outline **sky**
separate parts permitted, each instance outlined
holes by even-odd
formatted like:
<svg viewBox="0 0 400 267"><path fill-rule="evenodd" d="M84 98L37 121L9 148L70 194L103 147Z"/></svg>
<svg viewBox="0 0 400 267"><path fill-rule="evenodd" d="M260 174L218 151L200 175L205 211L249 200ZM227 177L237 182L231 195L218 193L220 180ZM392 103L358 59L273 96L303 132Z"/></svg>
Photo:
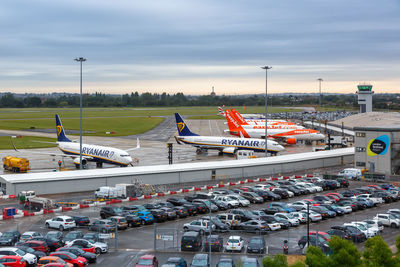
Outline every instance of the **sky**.
<svg viewBox="0 0 400 267"><path fill-rule="evenodd" d="M265 71L259 67L267 65L272 67L268 72L268 93L302 92L318 93L318 78L323 78L322 91L328 93L354 93L359 82L371 82L376 93L400 93L400 0L301 0L245 0L156 0L148 1L126 0L2 0L0 7L0 92L29 93L64 92L79 93L79 63L73 60L79 56L88 59L83 64L83 91L87 93L99 92L108 93L152 92L159 93L209 94L213 85L218 95L256 94L265 92Z"/></svg>

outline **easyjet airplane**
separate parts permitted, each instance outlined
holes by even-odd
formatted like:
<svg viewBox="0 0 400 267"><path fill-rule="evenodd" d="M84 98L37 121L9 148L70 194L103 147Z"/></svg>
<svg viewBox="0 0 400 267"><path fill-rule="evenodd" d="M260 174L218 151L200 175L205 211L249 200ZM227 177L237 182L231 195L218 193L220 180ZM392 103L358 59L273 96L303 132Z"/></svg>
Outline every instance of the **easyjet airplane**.
<svg viewBox="0 0 400 267"><path fill-rule="evenodd" d="M281 140L288 144L296 144L298 140L302 140L315 141L322 140L326 137L319 132L315 130L309 129L286 129L282 128L278 129L275 128L271 129L268 128L268 138L280 139ZM225 112L228 124L230 135L243 136L247 138L260 138L265 139L265 128L263 129L243 128L241 124L237 120L235 116L227 109Z"/></svg>

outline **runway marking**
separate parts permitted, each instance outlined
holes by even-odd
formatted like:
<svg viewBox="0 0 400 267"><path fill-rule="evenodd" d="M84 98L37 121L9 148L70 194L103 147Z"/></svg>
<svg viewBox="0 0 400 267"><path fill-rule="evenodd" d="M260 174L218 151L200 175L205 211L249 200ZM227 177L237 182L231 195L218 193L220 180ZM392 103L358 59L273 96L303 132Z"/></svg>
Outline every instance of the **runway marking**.
<svg viewBox="0 0 400 267"><path fill-rule="evenodd" d="M217 130L218 128L218 135L222 134L221 133L221 132L220 128L218 124L218 120L214 120L214 121L216 125Z"/></svg>
<svg viewBox="0 0 400 267"><path fill-rule="evenodd" d="M211 121L212 120L208 120L209 127L210 133L211 136L212 134Z"/></svg>

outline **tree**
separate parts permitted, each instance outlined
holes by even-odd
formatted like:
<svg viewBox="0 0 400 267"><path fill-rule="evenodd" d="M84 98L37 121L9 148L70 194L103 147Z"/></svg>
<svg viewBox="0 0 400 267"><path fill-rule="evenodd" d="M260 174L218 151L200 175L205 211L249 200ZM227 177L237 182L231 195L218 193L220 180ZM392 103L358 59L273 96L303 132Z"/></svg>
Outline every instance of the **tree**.
<svg viewBox="0 0 400 267"><path fill-rule="evenodd" d="M329 245L332 251L332 253L330 257L331 261L331 266L341 266L346 267L344 266L353 267L362 266L361 255L356 246L351 242L347 240L344 240L334 235L330 240Z"/></svg>
<svg viewBox="0 0 400 267"><path fill-rule="evenodd" d="M263 267L288 267L286 256L282 254L278 254L273 256L264 257L262 263L263 261Z"/></svg>
<svg viewBox="0 0 400 267"><path fill-rule="evenodd" d="M387 244L381 236L376 236L367 240L365 244L365 249L363 254L364 258L364 263L366 267L394 267L399 266L400 262L397 258L393 258L392 252ZM398 243L399 236L396 240L396 247Z"/></svg>
<svg viewBox="0 0 400 267"><path fill-rule="evenodd" d="M329 257L325 255L319 247L311 246L307 248L306 256L306 260L305 262L307 266L312 267L325 267L329 266L330 262L330 261Z"/></svg>

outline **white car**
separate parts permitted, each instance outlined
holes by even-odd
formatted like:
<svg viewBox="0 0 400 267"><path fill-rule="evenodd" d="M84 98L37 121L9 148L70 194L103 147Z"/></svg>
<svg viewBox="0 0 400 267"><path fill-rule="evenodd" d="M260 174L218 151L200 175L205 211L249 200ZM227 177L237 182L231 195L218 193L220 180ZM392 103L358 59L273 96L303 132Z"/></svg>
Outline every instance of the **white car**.
<svg viewBox="0 0 400 267"><path fill-rule="evenodd" d="M309 212L309 218L311 222L317 222L322 220L322 218L321 214L315 212L311 210ZM302 210L301 213L303 213L306 218L307 221L307 210Z"/></svg>
<svg viewBox="0 0 400 267"><path fill-rule="evenodd" d="M357 221L352 223L359 225L363 225L367 230L367 233L371 236L369 237L375 236L380 232L379 228L373 225L371 225L366 222L361 221Z"/></svg>
<svg viewBox="0 0 400 267"><path fill-rule="evenodd" d="M384 203L384 200L382 198L376 197L372 197L371 194L361 194L357 196L356 195L356 199L367 199L372 201L374 206L376 206L376 205Z"/></svg>
<svg viewBox="0 0 400 267"><path fill-rule="evenodd" d="M66 229L72 229L76 227L75 221L69 216L58 216L51 219L45 221L45 226L48 228L53 228L58 229L61 231L65 230Z"/></svg>
<svg viewBox="0 0 400 267"><path fill-rule="evenodd" d="M242 237L238 236L230 236L227 241L225 249L227 252L232 251L232 252L235 251L241 252L244 246L244 241Z"/></svg>
<svg viewBox="0 0 400 267"><path fill-rule="evenodd" d="M298 211L305 209L307 209L307 203L303 201L298 201L294 202L287 205L291 208L293 208Z"/></svg>
<svg viewBox="0 0 400 267"><path fill-rule="evenodd" d="M400 220L395 217L394 215L390 214L378 214L372 219L377 220L383 224L384 226L388 226L393 228L397 227L398 229L400 226Z"/></svg>
<svg viewBox="0 0 400 267"><path fill-rule="evenodd" d="M301 212L291 212L290 214L295 218L299 220L300 223L304 223L307 222L307 216L304 215L307 215Z"/></svg>
<svg viewBox="0 0 400 267"><path fill-rule="evenodd" d="M373 227L378 229L381 233L384 229L384 227L382 223L381 223L377 220L372 220L374 219L369 220L370 219L362 221L365 222Z"/></svg>
<svg viewBox="0 0 400 267"><path fill-rule="evenodd" d="M237 195L228 195L229 198L230 196L230 198L239 202L239 206L246 207L250 205L250 201L246 199L241 196Z"/></svg>
<svg viewBox="0 0 400 267"><path fill-rule="evenodd" d="M262 184L257 184L253 187L255 188L263 190L269 190L269 189L271 186L270 185Z"/></svg>
<svg viewBox="0 0 400 267"><path fill-rule="evenodd" d="M88 248L95 247L96 253L97 254L103 253L107 253L108 251L108 247L107 243L99 242L91 242L85 239L74 239L76 240L68 241L66 242L66 246L69 247L77 246L79 247Z"/></svg>
<svg viewBox="0 0 400 267"><path fill-rule="evenodd" d="M21 235L20 240L23 242L27 241L35 237L42 237L42 235L40 233L32 231L27 231L29 232L25 232Z"/></svg>
<svg viewBox="0 0 400 267"><path fill-rule="evenodd" d="M215 201L216 200L223 202L227 205L229 209L234 208L240 207L239 206L239 201L236 200L231 198L230 197L225 195L223 195L215 197Z"/></svg>
<svg viewBox="0 0 400 267"><path fill-rule="evenodd" d="M34 255L30 253L27 253L18 248L12 247L3 248L5 247L1 248L0 249L0 255L4 255L19 256L23 257L23 258L28 264L32 266L36 266L37 261L37 257Z"/></svg>
<svg viewBox="0 0 400 267"><path fill-rule="evenodd" d="M307 183L303 183L305 182L299 184L299 185L307 190L308 190L309 193L315 193L317 192L317 188L313 187L311 184Z"/></svg>
<svg viewBox="0 0 400 267"><path fill-rule="evenodd" d="M288 220L291 226L298 226L300 223L298 219L294 217L291 213L275 213L274 217L275 216Z"/></svg>
<svg viewBox="0 0 400 267"><path fill-rule="evenodd" d="M334 204L332 205L344 211L345 214L348 214L352 212L352 210L351 206L341 206Z"/></svg>

